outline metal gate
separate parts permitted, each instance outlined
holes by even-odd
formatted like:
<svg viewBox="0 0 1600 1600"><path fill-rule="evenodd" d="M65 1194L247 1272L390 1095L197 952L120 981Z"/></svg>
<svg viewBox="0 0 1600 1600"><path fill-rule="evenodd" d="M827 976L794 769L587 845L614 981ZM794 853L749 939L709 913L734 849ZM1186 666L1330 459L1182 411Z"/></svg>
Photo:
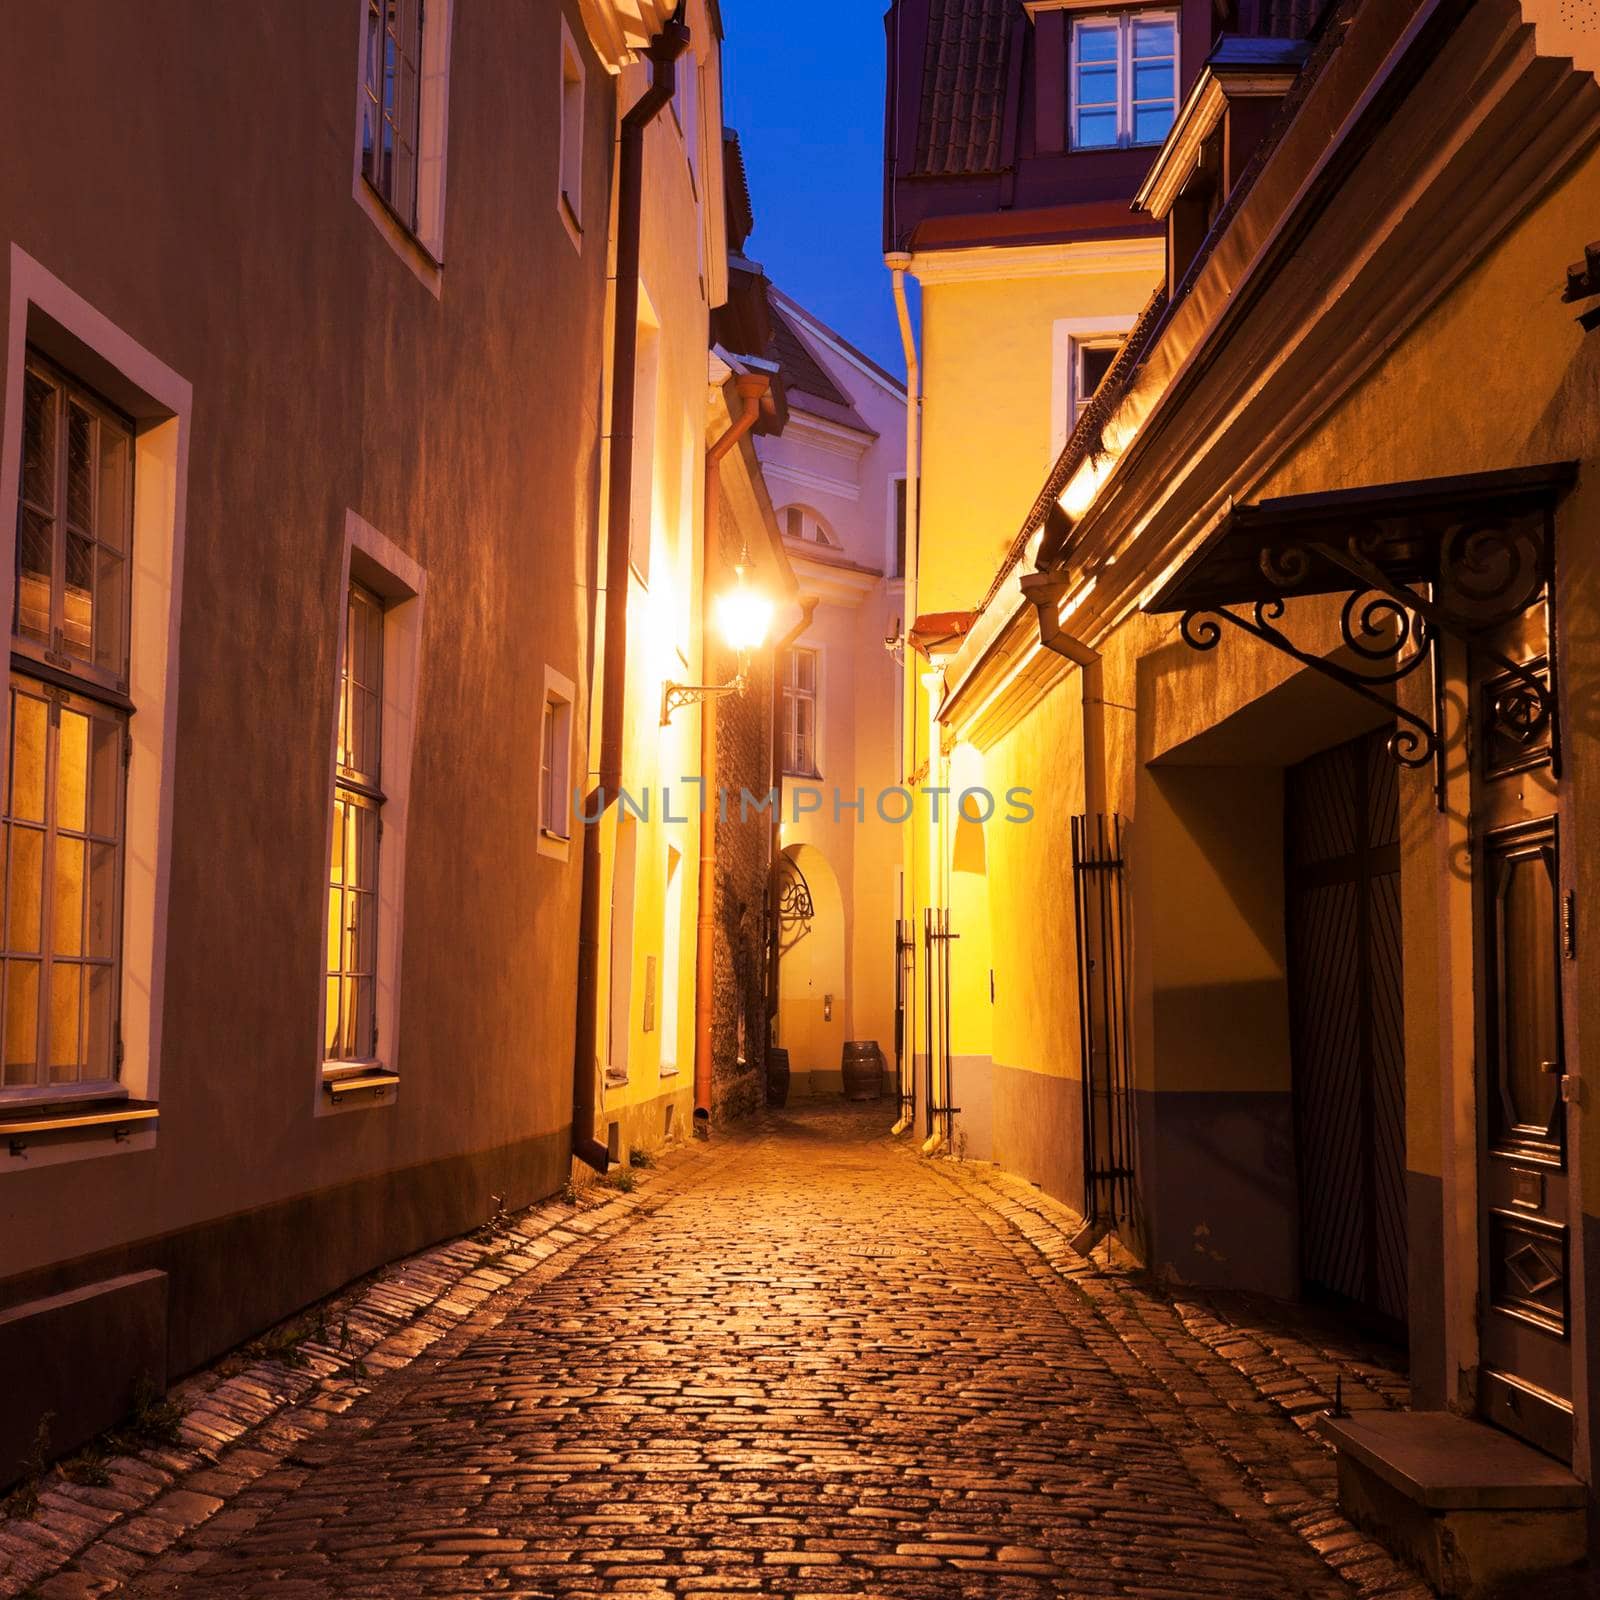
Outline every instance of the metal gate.
<svg viewBox="0 0 1600 1600"><path fill-rule="evenodd" d="M1386 752L1387 728L1311 757L1286 773L1285 815L1287 931L1302 1281L1307 1290L1358 1308L1373 1326L1398 1335L1407 1317L1403 1032L1399 882L1399 768Z"/></svg>
<svg viewBox="0 0 1600 1600"><path fill-rule="evenodd" d="M1121 817L1080 815L1071 819L1080 1012L1085 1219L1090 1225L1111 1227L1131 1217L1134 1159L1123 836Z"/></svg>
<svg viewBox="0 0 1600 1600"><path fill-rule="evenodd" d="M952 1071L950 942L960 936L950 931L948 908L929 908L924 911L925 1107L925 1128L929 1136L942 1129L947 1145L953 1141L955 1115L961 1110L954 1103Z"/></svg>
<svg viewBox="0 0 1600 1600"><path fill-rule="evenodd" d="M897 918L895 924L895 1030L894 1039L897 1089L901 1119L906 1120L913 1116L915 1107L915 1076L912 1063L910 1027L915 947L912 922Z"/></svg>

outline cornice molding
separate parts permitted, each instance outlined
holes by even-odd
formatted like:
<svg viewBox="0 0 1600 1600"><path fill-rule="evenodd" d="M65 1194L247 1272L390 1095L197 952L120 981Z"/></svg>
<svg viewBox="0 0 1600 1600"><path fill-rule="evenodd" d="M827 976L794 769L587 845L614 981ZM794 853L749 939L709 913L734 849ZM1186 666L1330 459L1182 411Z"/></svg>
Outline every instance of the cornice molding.
<svg viewBox="0 0 1600 1600"><path fill-rule="evenodd" d="M806 491L823 493L848 501L858 501L860 497L859 485L854 481L815 472L778 460L763 459L762 468L766 479L787 483Z"/></svg>
<svg viewBox="0 0 1600 1600"><path fill-rule="evenodd" d="M672 14L672 6L663 0L579 0L580 12L589 39L606 70L613 75L637 60L651 38L658 34Z"/></svg>
<svg viewBox="0 0 1600 1600"><path fill-rule="evenodd" d="M1165 241L1161 236L1107 240L1091 240L1042 245L995 245L914 252L909 269L922 286L1038 278L1075 278L1120 273L1149 275L1165 269Z"/></svg>

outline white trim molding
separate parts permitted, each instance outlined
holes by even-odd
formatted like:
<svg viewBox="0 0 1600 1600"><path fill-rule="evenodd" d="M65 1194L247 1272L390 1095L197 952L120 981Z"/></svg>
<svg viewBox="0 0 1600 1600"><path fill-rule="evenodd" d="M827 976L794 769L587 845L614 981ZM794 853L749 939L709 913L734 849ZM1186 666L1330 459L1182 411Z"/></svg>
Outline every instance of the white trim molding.
<svg viewBox="0 0 1600 1600"><path fill-rule="evenodd" d="M1086 340L1103 341L1126 338L1136 318L1137 312L1098 316L1061 318L1053 321L1051 335L1051 427L1049 465L1058 458L1074 423L1077 405L1089 397L1076 394L1074 344Z"/></svg>
<svg viewBox="0 0 1600 1600"><path fill-rule="evenodd" d="M121 1083L131 1097L157 1100L161 1073L177 729L179 649L189 453L193 411L192 385L14 243L10 247L10 290L4 406L0 430L0 506L16 507L20 466L22 390L26 347L32 342L131 416L135 426L129 696L136 710L127 723L130 749L126 800L120 985ZM120 1143L110 1137L29 1149L27 1166L151 1147L157 1134L136 1130ZM11 616L15 585L15 511L0 519L0 615ZM0 703L0 749L8 740L7 711Z"/></svg>
<svg viewBox="0 0 1600 1600"><path fill-rule="evenodd" d="M580 11L592 45L609 74L618 74L624 66L639 60L639 54L673 14L673 5L667 0L579 0Z"/></svg>
<svg viewBox="0 0 1600 1600"><path fill-rule="evenodd" d="M1123 273L1156 276L1164 273L1166 244L1162 236L1142 236L1111 240L1082 241L1037 245L990 245L914 252L909 270L923 286L1036 278L1071 278Z"/></svg>

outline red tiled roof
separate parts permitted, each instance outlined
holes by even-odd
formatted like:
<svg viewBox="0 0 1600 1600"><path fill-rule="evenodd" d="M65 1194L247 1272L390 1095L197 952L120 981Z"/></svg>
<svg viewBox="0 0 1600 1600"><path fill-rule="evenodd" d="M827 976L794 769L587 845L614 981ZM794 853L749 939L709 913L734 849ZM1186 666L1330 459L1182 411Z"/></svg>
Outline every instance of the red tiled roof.
<svg viewBox="0 0 1600 1600"><path fill-rule="evenodd" d="M992 172L1000 167L1008 61L1014 19L1021 13L1021 0L931 0L920 110L916 172L929 175Z"/></svg>

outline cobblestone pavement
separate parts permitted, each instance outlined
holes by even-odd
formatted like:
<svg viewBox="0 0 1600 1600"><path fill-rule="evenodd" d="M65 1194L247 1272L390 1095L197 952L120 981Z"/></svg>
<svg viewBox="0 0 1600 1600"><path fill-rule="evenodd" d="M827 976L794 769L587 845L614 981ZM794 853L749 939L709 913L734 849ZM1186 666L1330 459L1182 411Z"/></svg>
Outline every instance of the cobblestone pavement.
<svg viewBox="0 0 1600 1600"><path fill-rule="evenodd" d="M672 1170L657 1195L557 1270L516 1280L406 1365L390 1372L230 1495L221 1453L204 1517L139 1571L86 1561L39 1586L38 1594L244 1597L655 1594L1277 1597L1421 1594L1331 1510L1327 1453L1293 1421L1305 1373L1274 1381L1267 1344L1242 1334L1213 1306L1180 1303L1061 1254L1065 1216L1015 1180L917 1156L883 1137L883 1116L825 1107L778 1117Z"/></svg>

